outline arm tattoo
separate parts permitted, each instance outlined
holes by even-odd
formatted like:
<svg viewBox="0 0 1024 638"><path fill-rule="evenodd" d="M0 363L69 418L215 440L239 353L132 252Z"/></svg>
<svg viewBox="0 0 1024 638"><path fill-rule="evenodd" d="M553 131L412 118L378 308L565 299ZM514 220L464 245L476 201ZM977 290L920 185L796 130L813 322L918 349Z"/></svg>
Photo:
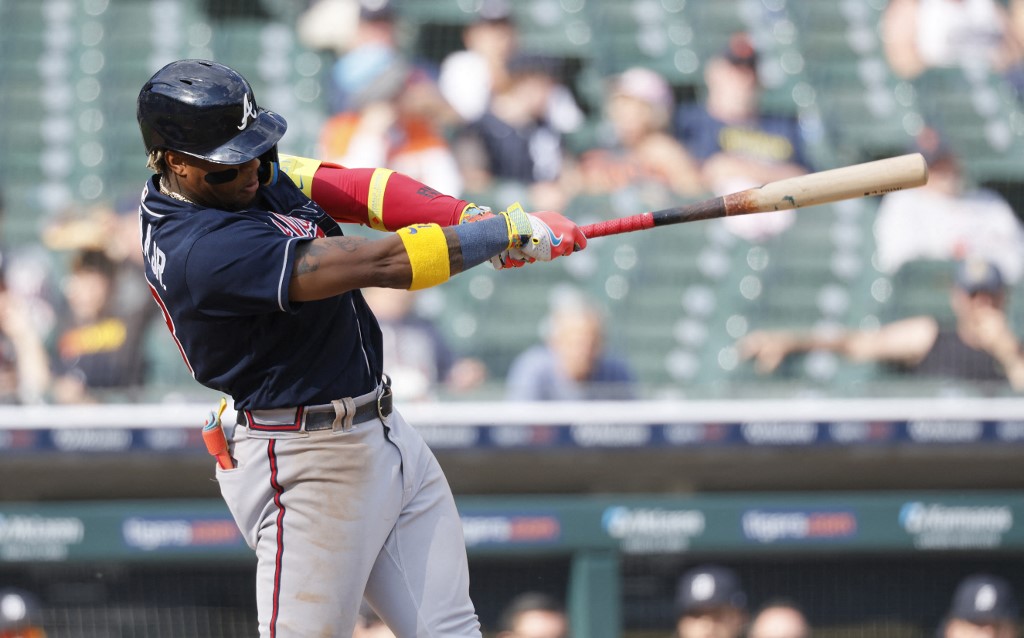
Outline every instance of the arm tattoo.
<svg viewBox="0 0 1024 638"><path fill-rule="evenodd" d="M293 270L292 278L317 271L320 267L322 258L331 251L340 250L347 252L353 252L368 240L358 237L341 236L333 237L302 243L296 250L295 266Z"/></svg>

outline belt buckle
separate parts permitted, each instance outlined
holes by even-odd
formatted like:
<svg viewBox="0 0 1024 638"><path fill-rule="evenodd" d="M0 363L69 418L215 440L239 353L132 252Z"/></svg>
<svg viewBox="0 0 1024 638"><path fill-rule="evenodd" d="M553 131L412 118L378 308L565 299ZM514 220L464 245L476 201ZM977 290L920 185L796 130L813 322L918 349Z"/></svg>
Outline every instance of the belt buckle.
<svg viewBox="0 0 1024 638"><path fill-rule="evenodd" d="M376 401L377 415L383 423L392 410L391 408L392 392L389 382L384 386L384 391L377 397ZM385 404L387 408L385 413Z"/></svg>

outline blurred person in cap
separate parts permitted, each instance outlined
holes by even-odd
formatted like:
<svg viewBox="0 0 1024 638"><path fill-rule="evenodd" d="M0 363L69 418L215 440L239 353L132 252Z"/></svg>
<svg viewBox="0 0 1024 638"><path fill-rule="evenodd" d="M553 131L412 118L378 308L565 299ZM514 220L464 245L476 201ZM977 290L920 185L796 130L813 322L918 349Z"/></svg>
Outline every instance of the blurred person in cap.
<svg viewBox="0 0 1024 638"><path fill-rule="evenodd" d="M496 638L569 638L571 634L568 616L563 606L551 596L540 592L526 592L518 595L510 601L503 611L500 618L500 629Z"/></svg>
<svg viewBox="0 0 1024 638"><path fill-rule="evenodd" d="M35 597L26 591L15 588L0 589L0 638L46 638L46 633L43 629L39 604Z"/></svg>
<svg viewBox="0 0 1024 638"><path fill-rule="evenodd" d="M1024 357L1019 340L1012 330L1006 313L1007 297L1006 285L999 269L994 263L979 259L969 259L956 263L954 284L949 292L954 321L950 324L928 315L915 316L884 324L879 329L824 332L798 331L753 331L738 341L741 357L755 360L755 369L763 374L773 372L789 354L820 350L833 351L855 362L879 362L891 364L897 371L924 377L958 379L980 382L1008 382L1014 390L1024 390Z"/></svg>
<svg viewBox="0 0 1024 638"><path fill-rule="evenodd" d="M441 63L438 81L441 92L465 123L473 123L484 115L495 93L500 92L512 81L508 64L519 52L519 31L514 18L512 0L482 0L472 18L465 26L462 34L464 49L449 53ZM545 116L553 128L563 134L574 131L582 125L584 116L570 90L559 82L546 95Z"/></svg>
<svg viewBox="0 0 1024 638"><path fill-rule="evenodd" d="M995 191L976 187L967 180L962 162L953 149L943 142L939 131L927 127L917 136L913 150L923 155L929 167L928 182L922 187L888 193L881 198L874 227L877 260L880 271L894 274L903 264L917 259L948 260L980 257L995 262L1008 284L1016 284L1024 273L1024 227L1008 202Z"/></svg>
<svg viewBox="0 0 1024 638"><path fill-rule="evenodd" d="M944 622L941 634L941 638L1018 638L1019 608L1012 589L1008 582L1000 577L988 574L974 574L962 580L955 590L950 609Z"/></svg>
<svg viewBox="0 0 1024 638"><path fill-rule="evenodd" d="M803 610L794 602L784 599L773 599L761 606L751 622L747 634L747 638L811 638L811 629Z"/></svg>
<svg viewBox="0 0 1024 638"><path fill-rule="evenodd" d="M807 173L811 168L805 154L803 137L796 118L763 113L760 108L761 85L758 74L759 54L750 35L740 32L731 35L724 50L707 61L704 74L706 92L702 102L681 106L676 115L676 134L687 149L698 160L705 187L716 195L722 195ZM795 218L794 211L782 211L767 215L731 217L722 221L733 233L752 241L758 241L780 233L790 226Z"/></svg>
<svg viewBox="0 0 1024 638"><path fill-rule="evenodd" d="M679 581L675 604L677 620L676 629L676 638L740 638L747 620L747 598L736 573L727 567L716 565L701 565L685 573Z"/></svg>
<svg viewBox="0 0 1024 638"><path fill-rule="evenodd" d="M631 186L640 188L655 187L660 192L651 194L663 200L651 206L660 206L679 196L692 197L705 193L696 161L670 132L670 124L675 102L671 87L658 73L643 67L632 67L611 79L607 93L602 145L581 154L580 167L586 183L585 190L592 193L618 192Z"/></svg>

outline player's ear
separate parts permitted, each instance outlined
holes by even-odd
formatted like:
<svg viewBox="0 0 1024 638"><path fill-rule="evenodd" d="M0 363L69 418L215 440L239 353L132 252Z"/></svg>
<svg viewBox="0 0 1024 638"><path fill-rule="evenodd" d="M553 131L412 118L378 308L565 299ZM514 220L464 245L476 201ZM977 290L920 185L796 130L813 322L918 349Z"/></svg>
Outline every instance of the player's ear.
<svg viewBox="0 0 1024 638"><path fill-rule="evenodd" d="M184 176L187 169L186 156L183 154L169 149L164 151L164 158L169 172L173 173L179 176Z"/></svg>

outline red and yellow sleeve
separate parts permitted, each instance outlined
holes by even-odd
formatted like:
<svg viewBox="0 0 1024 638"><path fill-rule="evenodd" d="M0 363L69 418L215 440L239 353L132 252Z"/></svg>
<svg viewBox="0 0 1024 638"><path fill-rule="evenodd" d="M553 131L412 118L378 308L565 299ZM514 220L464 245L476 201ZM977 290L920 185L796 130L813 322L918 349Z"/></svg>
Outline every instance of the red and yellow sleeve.
<svg viewBox="0 0 1024 638"><path fill-rule="evenodd" d="M469 202L439 192L407 176L385 168L346 168L336 164L313 159L281 154L280 169L309 197L315 201L333 218L340 223L357 223L381 230L392 231L415 224L434 223L443 226L457 225Z"/></svg>

